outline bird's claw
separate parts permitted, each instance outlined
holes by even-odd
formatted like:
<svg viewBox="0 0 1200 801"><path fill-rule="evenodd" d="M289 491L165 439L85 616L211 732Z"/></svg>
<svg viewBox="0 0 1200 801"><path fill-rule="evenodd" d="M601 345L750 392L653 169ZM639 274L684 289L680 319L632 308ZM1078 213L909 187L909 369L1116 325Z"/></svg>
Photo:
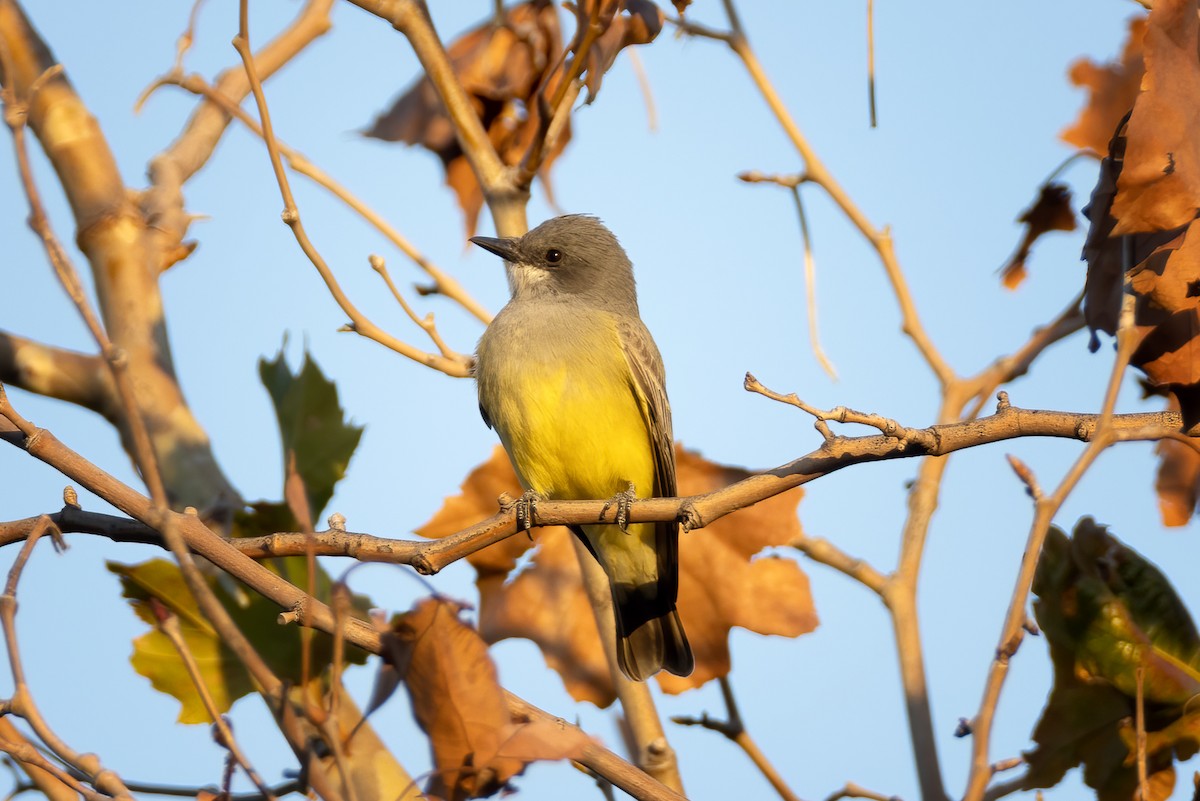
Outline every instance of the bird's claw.
<svg viewBox="0 0 1200 801"><path fill-rule="evenodd" d="M616 506L616 523L621 530L627 532L629 512L633 501L637 500L634 483L630 482L626 490L618 493L612 498L605 502L600 514L600 519L603 520L605 515L610 508Z"/></svg>
<svg viewBox="0 0 1200 801"><path fill-rule="evenodd" d="M534 490L527 490L518 498L514 499L506 495L501 498L503 510L515 509L517 525L529 535L537 512L537 504L543 497Z"/></svg>

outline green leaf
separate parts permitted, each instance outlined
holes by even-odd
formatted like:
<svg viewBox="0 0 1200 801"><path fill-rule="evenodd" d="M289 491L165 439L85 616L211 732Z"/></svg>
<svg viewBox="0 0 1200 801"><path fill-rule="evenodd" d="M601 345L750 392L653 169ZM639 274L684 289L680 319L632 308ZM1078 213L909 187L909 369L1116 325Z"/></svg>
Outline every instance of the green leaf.
<svg viewBox="0 0 1200 801"><path fill-rule="evenodd" d="M149 601L154 597L165 605L178 617L184 640L198 666L203 682L210 693L219 712L227 711L235 700L254 690L253 684L237 657L224 646L195 603L177 566L165 560L155 559L136 566L109 562L108 569L120 577L124 596L129 599L139 618L153 625L155 619ZM175 647L161 631L153 629L135 640L131 663L136 671L150 680L154 688L176 698L182 705L178 719L179 723L210 723L211 719ZM214 584L214 591L224 595Z"/></svg>
<svg viewBox="0 0 1200 801"><path fill-rule="evenodd" d="M314 520L319 519L321 512L332 497L336 483L344 477L349 462L360 440L364 428L347 423L339 403L336 385L327 379L306 350L300 371L294 375L287 365L282 351L272 360L260 359L259 366L260 377L272 399L280 427L286 471L290 456L294 456L296 470L304 485L310 512Z"/></svg>
<svg viewBox="0 0 1200 801"><path fill-rule="evenodd" d="M257 689L236 655L224 645L210 623L199 610L176 564L157 558L134 566L108 562L108 569L120 577L124 593L139 618L153 625L155 620L149 599L156 598L178 616L186 645L197 662L203 682L213 698L218 712L226 712L236 700ZM208 579L209 586L236 623L276 675L295 684L301 682L303 636L311 637L311 678L319 678L331 664L333 639L316 631L304 636L302 628L278 624L279 606L254 592L230 593L214 578ZM138 673L150 679L154 688L176 698L182 704L179 723L206 723L211 721L197 690L174 646L164 634L155 629L134 640L133 666ZM345 655L346 663L361 664L366 661L367 653L347 644ZM363 618L370 602L360 595L352 599L352 614ZM318 594L325 599L330 595L330 579L318 569ZM277 561L305 566L303 557ZM304 589L307 581L296 584Z"/></svg>
<svg viewBox="0 0 1200 801"><path fill-rule="evenodd" d="M1149 743L1147 765L1153 798L1166 798L1174 784L1173 760L1190 758L1200 746L1200 725L1185 713L1187 704L1200 693L1200 637L1187 610L1162 572L1087 516L1080 520L1071 536L1052 528L1042 550L1034 582L1036 620L1048 641L1055 679L1048 701L1032 736L1037 747L1025 755L1029 767L1026 789L1053 787L1071 767L1082 765L1086 784L1096 790L1099 801L1131 801L1137 788L1137 771L1132 749L1131 721L1136 713L1137 669L1143 668L1144 711Z"/></svg>

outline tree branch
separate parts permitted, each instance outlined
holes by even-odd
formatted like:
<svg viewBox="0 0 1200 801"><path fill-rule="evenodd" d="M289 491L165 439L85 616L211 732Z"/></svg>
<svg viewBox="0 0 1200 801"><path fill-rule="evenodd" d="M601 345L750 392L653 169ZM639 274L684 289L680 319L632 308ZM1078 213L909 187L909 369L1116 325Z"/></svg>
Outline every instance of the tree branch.
<svg viewBox="0 0 1200 801"><path fill-rule="evenodd" d="M202 523L197 516L167 512L160 519L151 501L68 448L50 432L33 426L14 410L0 387L0 438L50 465L128 515L147 525L169 522L178 527L180 535L191 550L284 609L294 613L290 618L327 633L343 632L347 642L377 655L381 649L379 634L367 623L354 618L341 620L329 606L312 597L240 552ZM650 777L642 771L598 744L588 744L578 761L640 801L684 801L683 797ZM572 725L509 693L505 693L509 709L515 720L545 719L563 727Z"/></svg>
<svg viewBox="0 0 1200 801"><path fill-rule="evenodd" d="M99 413L114 424L119 418L118 406L110 372L102 357L43 344L0 330L0 381L39 395L65 401Z"/></svg>

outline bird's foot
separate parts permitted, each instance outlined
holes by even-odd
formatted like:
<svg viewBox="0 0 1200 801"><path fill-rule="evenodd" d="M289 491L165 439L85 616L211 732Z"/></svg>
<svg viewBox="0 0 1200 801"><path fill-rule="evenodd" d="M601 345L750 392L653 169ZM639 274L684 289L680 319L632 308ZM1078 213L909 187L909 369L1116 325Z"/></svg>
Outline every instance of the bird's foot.
<svg viewBox="0 0 1200 801"><path fill-rule="evenodd" d="M629 512L633 501L637 500L634 483L630 482L626 490L617 494L612 498L605 502L600 514L600 520L603 520L605 515L610 508L615 507L616 511L616 523L622 530L627 532Z"/></svg>
<svg viewBox="0 0 1200 801"><path fill-rule="evenodd" d="M514 499L506 494L501 496L501 509L506 512L511 509L515 509L517 523L528 535L533 525L537 510L537 504L544 498L534 490L527 490L518 498Z"/></svg>

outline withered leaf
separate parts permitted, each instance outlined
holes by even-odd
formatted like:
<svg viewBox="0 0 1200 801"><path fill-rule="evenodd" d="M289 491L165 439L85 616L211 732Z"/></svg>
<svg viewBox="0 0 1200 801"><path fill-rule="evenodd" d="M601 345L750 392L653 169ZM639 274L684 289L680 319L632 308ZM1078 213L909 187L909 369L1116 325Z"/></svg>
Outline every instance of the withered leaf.
<svg viewBox="0 0 1200 801"><path fill-rule="evenodd" d="M721 519L700 530L680 535L679 612L697 661L694 673L685 679L660 672L658 680L666 692L678 693L730 672L728 636L732 625L763 633L797 637L818 625L807 578L794 561L771 556L752 558L768 547L785 545L800 533L795 510L802 493L798 489ZM537 550L526 567L513 577L518 559L535 544L523 536L511 537L468 557L477 570L480 593L480 632L490 643L513 636L531 639L539 645L549 666L558 671L572 697L606 707L615 697L590 605L582 589L579 565L569 529L557 527L535 530ZM430 537L445 536L494 512L499 492L517 493L519 485L504 451L497 447L489 460L471 473L458 496L448 499L440 512L417 533ZM695 453L676 447L679 494L691 495L714 490L751 475L745 470L710 463Z"/></svg>
<svg viewBox="0 0 1200 801"><path fill-rule="evenodd" d="M537 93L543 83L554 89L562 46L558 17L553 4L547 0L532 0L506 8L502 26L490 19L451 42L447 52L456 75L462 83L497 152L506 164L515 165L523 157L538 128ZM444 165L447 184L455 193L464 214L468 236L474 233L483 200L481 188L455 136L454 128L431 81L423 76L365 131L365 136L422 146L438 155ZM546 154L541 171L543 181L570 139L569 124Z"/></svg>
<svg viewBox="0 0 1200 801"><path fill-rule="evenodd" d="M543 721L514 723L509 716L503 691L498 683L495 668L478 633L459 619L460 606L444 599L428 598L393 620L390 630L382 635L385 657L405 683L417 722L430 739L435 769L426 792L449 801L492 795L501 789L530 762L543 759L578 758L590 739L576 728Z"/></svg>
<svg viewBox="0 0 1200 801"><path fill-rule="evenodd" d="M1060 133L1060 138L1069 144L1104 155L1108 149L1108 143L1121 119L1129 112L1139 92L1144 71L1143 42L1146 26L1146 16L1138 16L1130 20L1127 38L1119 61L1105 64L1097 64L1085 58L1072 63L1068 76L1074 85L1086 88L1089 93L1088 100L1074 124Z"/></svg>
<svg viewBox="0 0 1200 801"><path fill-rule="evenodd" d="M584 81L588 91L586 103L591 103L599 92L604 75L613 65L620 51L629 46L647 44L653 41L662 30L665 18L660 8L649 0L625 0L624 4L609 0L591 0L603 3L600 13L600 24L604 31L593 43L587 54ZM587 29L592 3L584 2L579 4L567 3L566 7L575 13L579 32ZM573 49L578 47L581 37L577 34Z"/></svg>
<svg viewBox="0 0 1200 801"><path fill-rule="evenodd" d="M1128 124L1128 142L1111 214L1118 221L1113 234L1166 230L1188 224L1200 209L1200 137L1195 136L1200 127L1200 28L1195 0L1157 0L1149 16L1144 40L1146 72Z"/></svg>
<svg viewBox="0 0 1200 801"><path fill-rule="evenodd" d="M1182 243L1181 235L1187 226L1161 231L1128 234L1120 237L1112 235L1117 222L1110 212L1117 190L1117 183L1123 168L1126 148L1126 125L1122 123L1109 146L1108 156L1102 161L1096 187L1083 213L1089 220L1089 229L1083 249L1083 257L1087 263L1084 305L1085 317L1090 328L1112 334L1116 333L1124 289L1125 270L1144 263L1152 257L1163 260ZM1138 312L1141 325L1148 325L1154 308L1139 302ZM1098 342L1093 336L1092 351L1098 347ZM1156 270L1161 274L1162 266L1156 261ZM1149 280L1148 276L1141 279L1143 283Z"/></svg>
<svg viewBox="0 0 1200 801"><path fill-rule="evenodd" d="M1067 185L1059 183L1047 183L1042 186L1034 204L1023 212L1017 221L1025 225L1025 230L1016 251L1001 270L1003 285L1010 290L1017 288L1026 276L1026 261L1036 240L1043 235L1053 230L1072 231L1077 227L1075 214L1071 204L1071 191Z"/></svg>

